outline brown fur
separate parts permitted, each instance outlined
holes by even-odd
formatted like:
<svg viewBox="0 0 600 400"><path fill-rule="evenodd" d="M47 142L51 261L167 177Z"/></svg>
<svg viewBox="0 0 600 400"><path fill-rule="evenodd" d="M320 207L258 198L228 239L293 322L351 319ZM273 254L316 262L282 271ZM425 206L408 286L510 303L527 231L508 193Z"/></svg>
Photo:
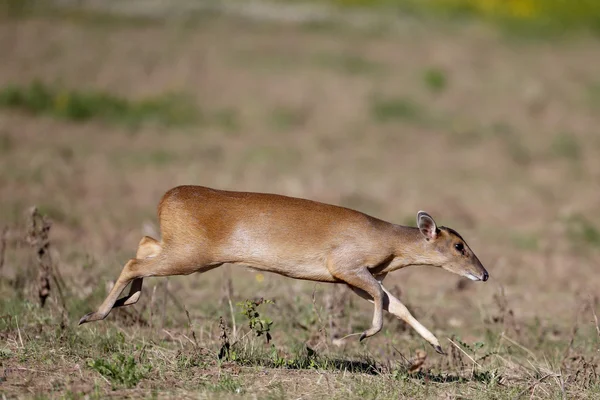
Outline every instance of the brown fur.
<svg viewBox="0 0 600 400"><path fill-rule="evenodd" d="M136 258L129 260L111 292L98 310L83 317L80 324L105 318L112 308L134 304L140 297L143 278L151 276L186 275L196 272L204 272L226 263L237 264L297 279L346 284L358 294L374 303L373 323L371 328L361 334L361 339L371 336L381 330L383 308L411 325L441 353L439 342L430 332L416 321L404 306L383 287L382 282L388 272L411 265L434 265L477 280L487 280L487 273L477 258L457 232L448 228L438 228L430 215L420 211L417 220L419 227L415 228L392 224L350 209L308 200L272 194L224 191L198 186L179 186L168 191L160 201L158 212L162 238L160 242L145 236L139 244ZM117 301L117 297L129 283L133 282L128 296ZM461 253L454 247L460 242L464 248Z"/></svg>

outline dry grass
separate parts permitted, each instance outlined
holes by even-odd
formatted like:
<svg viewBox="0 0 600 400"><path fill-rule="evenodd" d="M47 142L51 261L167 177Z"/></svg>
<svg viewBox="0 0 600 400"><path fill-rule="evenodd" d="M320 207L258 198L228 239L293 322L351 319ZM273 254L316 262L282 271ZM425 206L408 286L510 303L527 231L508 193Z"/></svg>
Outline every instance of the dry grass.
<svg viewBox="0 0 600 400"><path fill-rule="evenodd" d="M448 29L432 25L375 35L348 28L267 23L214 15L195 24L134 23L79 15L4 19L0 25L0 86L27 86L36 80L69 91L110 93L131 102L181 92L192 98L201 117L193 126L111 125L101 120L72 121L10 109L0 110L0 227L6 226L3 266L0 270L0 392L9 398L48 397L300 398L594 398L600 391L597 374L600 340L597 321L600 249L600 207L597 184L600 177L600 103L592 94L597 86L598 39L581 37L555 43L507 41L479 25ZM433 269L407 269L387 278L388 285L442 341L448 356L437 355L415 333L393 318L386 318L383 332L361 344L354 337L340 343L337 339L368 326L372 307L341 288L303 282L226 267L203 275L149 280L138 305L113 312L106 321L77 327L78 318L98 305L144 233L156 236L155 206L164 190L182 183L240 190L277 192L350 206L394 222L413 224L417 209L427 209L439 222L460 231L490 272L490 281L478 285ZM52 219L50 257L65 284L65 306L51 284L47 307L39 309L36 256L25 240L30 206ZM273 320L270 343L252 333L236 302L263 297L276 303L260 305L261 314ZM230 354L219 358L226 333Z"/></svg>

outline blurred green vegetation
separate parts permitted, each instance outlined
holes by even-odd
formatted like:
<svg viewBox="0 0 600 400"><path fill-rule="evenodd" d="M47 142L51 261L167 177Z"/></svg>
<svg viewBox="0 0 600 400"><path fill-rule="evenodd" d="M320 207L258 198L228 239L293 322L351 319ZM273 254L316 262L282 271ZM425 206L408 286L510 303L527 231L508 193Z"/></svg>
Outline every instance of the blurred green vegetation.
<svg viewBox="0 0 600 400"><path fill-rule="evenodd" d="M396 97L390 98L388 97L374 96L371 101L371 115L376 121L383 122L387 122L400 120L412 122L422 121L424 118L424 111L422 106L407 98Z"/></svg>
<svg viewBox="0 0 600 400"><path fill-rule="evenodd" d="M441 93L446 89L448 82L446 74L444 71L438 68L428 68L423 75L423 80L425 85L431 92L436 93Z"/></svg>
<svg viewBox="0 0 600 400"><path fill-rule="evenodd" d="M600 1L596 0L435 0L326 0L327 3L337 6L344 7L379 8L415 14L421 16L431 15L449 17L474 17L493 22L510 29L523 28L519 32L527 31L536 32L551 32L570 31L574 29L586 29L600 33ZM287 2L297 0L279 0Z"/></svg>
<svg viewBox="0 0 600 400"><path fill-rule="evenodd" d="M406 13L423 17L459 18L464 17L480 19L497 24L513 33L559 33L577 30L586 30L600 33L600 1L596 0L265 0L265 2L294 3L312 2L331 5L342 8L363 8L391 12ZM46 13L61 10L75 13L79 6L76 2L66 7L55 7L54 1L30 0L2 0L0 4L0 15L21 16L43 11ZM355 69L360 72L369 67L351 60L342 60L347 64L349 69ZM110 16L104 16L109 20L115 22ZM211 0L217 3L226 1Z"/></svg>
<svg viewBox="0 0 600 400"><path fill-rule="evenodd" d="M98 119L106 122L136 126L142 123L153 122L169 125L176 125L189 123L196 119L196 109L181 96L170 94L138 101L133 101L100 91L80 91L70 90L49 86L39 81L34 81L26 86L10 85L0 89L0 108L9 108L22 110L35 114L42 114L73 121L84 121L92 119Z"/></svg>
<svg viewBox="0 0 600 400"><path fill-rule="evenodd" d="M574 245L579 246L584 245L590 247L600 248L600 229L586 216L582 214L575 214L566 219L567 234Z"/></svg>

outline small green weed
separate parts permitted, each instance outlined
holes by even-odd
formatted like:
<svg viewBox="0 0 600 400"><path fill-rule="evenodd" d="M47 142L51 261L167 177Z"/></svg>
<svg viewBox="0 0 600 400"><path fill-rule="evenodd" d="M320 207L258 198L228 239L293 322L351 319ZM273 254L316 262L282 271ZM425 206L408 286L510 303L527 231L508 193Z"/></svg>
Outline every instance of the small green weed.
<svg viewBox="0 0 600 400"><path fill-rule="evenodd" d="M588 246L600 248L600 230L583 215L578 214L570 217L566 220L567 235L573 244L577 245L582 243Z"/></svg>
<svg viewBox="0 0 600 400"><path fill-rule="evenodd" d="M486 345L482 342L476 342L471 345L469 345L458 338L455 338L455 341L459 344L464 348L475 355L476 352L484 347Z"/></svg>
<svg viewBox="0 0 600 400"><path fill-rule="evenodd" d="M422 120L424 113L421 107L410 99L402 98L386 98L374 97L371 102L371 115L376 121L383 122L388 122L401 120L413 122Z"/></svg>
<svg viewBox="0 0 600 400"><path fill-rule="evenodd" d="M133 356L126 356L122 353L114 354L111 360L99 359L88 362L88 366L98 372L105 377L110 380L113 386L124 386L128 388L134 387L150 372L151 368L150 366L141 366L137 364Z"/></svg>
<svg viewBox="0 0 600 400"><path fill-rule="evenodd" d="M436 93L441 93L446 89L447 85L447 79L446 75L444 71L438 68L430 68L424 71L423 80L425 85L431 92Z"/></svg>
<svg viewBox="0 0 600 400"><path fill-rule="evenodd" d="M257 337L264 335L268 344L271 339L270 330L273 322L270 318L262 317L258 311L258 307L263 304L273 304L273 300L266 300L262 299L255 301L247 300L236 305L242 309L241 313L248 319L249 327L251 330L255 332Z"/></svg>
<svg viewBox="0 0 600 400"><path fill-rule="evenodd" d="M9 85L0 90L0 107L23 110L36 115L50 115L57 118L78 122L96 119L111 123L137 126L143 123L155 122L167 125L174 125L190 123L195 120L195 110L182 96L171 94L139 101L133 101L104 92L94 91L79 91L60 89L49 86L39 81L34 81L28 86Z"/></svg>
<svg viewBox="0 0 600 400"><path fill-rule="evenodd" d="M0 349L0 360L4 359L8 359L12 357L13 356L13 352L9 349L7 348L3 348L5 349Z"/></svg>

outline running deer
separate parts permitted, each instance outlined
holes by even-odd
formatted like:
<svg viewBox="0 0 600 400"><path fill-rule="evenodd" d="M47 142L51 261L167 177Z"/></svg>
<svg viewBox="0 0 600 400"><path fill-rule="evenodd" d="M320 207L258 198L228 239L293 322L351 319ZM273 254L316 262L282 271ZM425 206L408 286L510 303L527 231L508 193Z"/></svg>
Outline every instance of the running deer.
<svg viewBox="0 0 600 400"><path fill-rule="evenodd" d="M105 319L113 308L132 305L140 299L143 277L183 275L208 271L227 263L246 266L253 269L272 272L291 278L313 281L345 284L360 296L374 304L372 326L360 335L360 340L373 336L383 328L383 309L404 321L413 328L442 355L442 349L436 337L415 319L404 305L382 286L382 282L389 272L412 265L428 265L442 268L475 281L487 281L488 273L462 237L453 229L437 225L431 216L422 210L417 213L417 228L392 224L351 209L308 200L273 194L225 191L198 186L179 186L168 191L159 202L158 215L162 237L160 242L146 235L141 241L135 257L127 262L114 286L98 310L82 317L79 324ZM131 288L127 297L117 298L130 282Z"/></svg>

